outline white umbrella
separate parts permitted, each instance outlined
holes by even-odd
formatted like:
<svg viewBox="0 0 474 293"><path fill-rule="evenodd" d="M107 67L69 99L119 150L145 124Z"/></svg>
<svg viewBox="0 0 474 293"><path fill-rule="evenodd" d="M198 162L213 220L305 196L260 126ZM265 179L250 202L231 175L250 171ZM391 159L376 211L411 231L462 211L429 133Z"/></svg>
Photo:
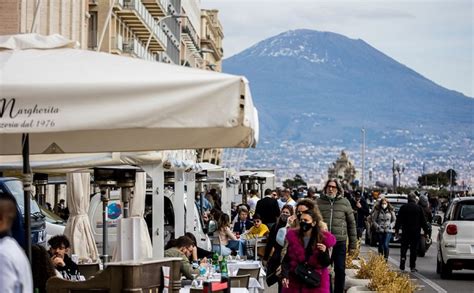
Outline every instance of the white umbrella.
<svg viewBox="0 0 474 293"><path fill-rule="evenodd" d="M39 154L51 151L69 153L124 151L142 151L172 149L227 147L250 147L256 144L256 114L248 88L248 83L243 77L108 54L62 47L66 41L57 41L59 48L47 49L26 49L24 44L15 47L12 40L28 40L32 35L0 37L0 49L7 47L13 48L0 51L0 154L21 154L21 133L30 133L30 154ZM52 41L45 37L46 44Z"/></svg>
<svg viewBox="0 0 474 293"><path fill-rule="evenodd" d="M29 174L29 153L37 154L54 152L75 153L89 153L121 151L142 151L170 149L229 147L252 147L257 143L258 120L246 79L242 77L123 57L102 53L72 49L73 43L57 35L48 37L31 34L10 36L0 36L0 155L23 154L24 162L23 173ZM29 201L25 199L26 231L29 240ZM29 197L29 182L25 186L25 198Z"/></svg>
<svg viewBox="0 0 474 293"><path fill-rule="evenodd" d="M87 259L98 260L98 252L93 234L88 216L90 191L90 173L67 173L67 194L68 208L70 213L64 233L68 238L70 240L72 252L77 255L78 255L79 259Z"/></svg>

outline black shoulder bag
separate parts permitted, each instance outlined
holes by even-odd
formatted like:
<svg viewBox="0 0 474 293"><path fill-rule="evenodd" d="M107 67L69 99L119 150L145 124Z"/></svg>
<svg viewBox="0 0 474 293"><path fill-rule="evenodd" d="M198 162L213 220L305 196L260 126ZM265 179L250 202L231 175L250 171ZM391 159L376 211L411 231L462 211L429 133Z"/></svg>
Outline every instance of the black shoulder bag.
<svg viewBox="0 0 474 293"><path fill-rule="evenodd" d="M297 279L307 287L310 288L316 288L320 287L321 281L321 275L312 267L307 263L310 256L310 252L308 250L310 249L305 249L305 262L303 263L298 263L297 267L296 267L294 272L296 276Z"/></svg>

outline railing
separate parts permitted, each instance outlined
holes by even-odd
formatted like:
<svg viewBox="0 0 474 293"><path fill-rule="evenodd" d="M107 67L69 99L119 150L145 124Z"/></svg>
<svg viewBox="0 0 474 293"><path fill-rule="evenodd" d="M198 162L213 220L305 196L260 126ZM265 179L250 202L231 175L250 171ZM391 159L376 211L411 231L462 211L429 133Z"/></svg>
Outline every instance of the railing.
<svg viewBox="0 0 474 293"><path fill-rule="evenodd" d="M120 34L116 34L118 35L112 37L112 49L114 50L118 50L122 51L123 49L123 38Z"/></svg>
<svg viewBox="0 0 474 293"><path fill-rule="evenodd" d="M161 27L153 17L148 11L146 7L138 0L125 0L124 7L128 9L134 9L139 15L143 21L148 27L152 34L156 36L166 49L167 42L167 38Z"/></svg>

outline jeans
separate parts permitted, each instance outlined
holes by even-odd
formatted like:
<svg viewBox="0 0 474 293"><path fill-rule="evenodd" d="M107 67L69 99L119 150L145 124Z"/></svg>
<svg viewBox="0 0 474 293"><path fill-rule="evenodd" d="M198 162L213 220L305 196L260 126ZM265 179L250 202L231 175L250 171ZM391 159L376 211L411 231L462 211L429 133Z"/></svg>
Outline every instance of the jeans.
<svg viewBox="0 0 474 293"><path fill-rule="evenodd" d="M331 260L333 264L335 274L334 289L333 293L343 293L345 284L345 270L346 248L346 240L342 241L337 241L335 246L334 246L332 251Z"/></svg>
<svg viewBox="0 0 474 293"><path fill-rule="evenodd" d="M232 250L233 250L237 251L239 256L243 256L244 254L244 243L240 240L229 240L229 243L225 246L227 247Z"/></svg>
<svg viewBox="0 0 474 293"><path fill-rule="evenodd" d="M392 233L388 232L378 232L378 250L379 254L383 255L385 259L388 259L389 255L389 244L391 239Z"/></svg>
<svg viewBox="0 0 474 293"><path fill-rule="evenodd" d="M406 259L406 255L408 250L408 246L410 249L410 267L411 269L416 268L417 249L420 239L420 233L416 233L418 234L410 235L402 234L401 241L401 250L400 261L404 264Z"/></svg>

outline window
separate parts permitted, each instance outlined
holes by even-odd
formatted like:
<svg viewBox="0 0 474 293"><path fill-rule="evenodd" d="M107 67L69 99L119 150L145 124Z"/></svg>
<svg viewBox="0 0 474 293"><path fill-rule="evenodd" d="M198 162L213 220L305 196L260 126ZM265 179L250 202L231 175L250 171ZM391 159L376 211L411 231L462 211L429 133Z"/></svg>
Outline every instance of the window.
<svg viewBox="0 0 474 293"><path fill-rule="evenodd" d="M90 16L88 26L88 48L91 49L96 49L98 44L97 32L98 28L98 23L97 19L98 19L97 11L90 11Z"/></svg>
<svg viewBox="0 0 474 293"><path fill-rule="evenodd" d="M461 221L474 221L474 202L470 202L466 203L460 204L458 217L456 218Z"/></svg>

